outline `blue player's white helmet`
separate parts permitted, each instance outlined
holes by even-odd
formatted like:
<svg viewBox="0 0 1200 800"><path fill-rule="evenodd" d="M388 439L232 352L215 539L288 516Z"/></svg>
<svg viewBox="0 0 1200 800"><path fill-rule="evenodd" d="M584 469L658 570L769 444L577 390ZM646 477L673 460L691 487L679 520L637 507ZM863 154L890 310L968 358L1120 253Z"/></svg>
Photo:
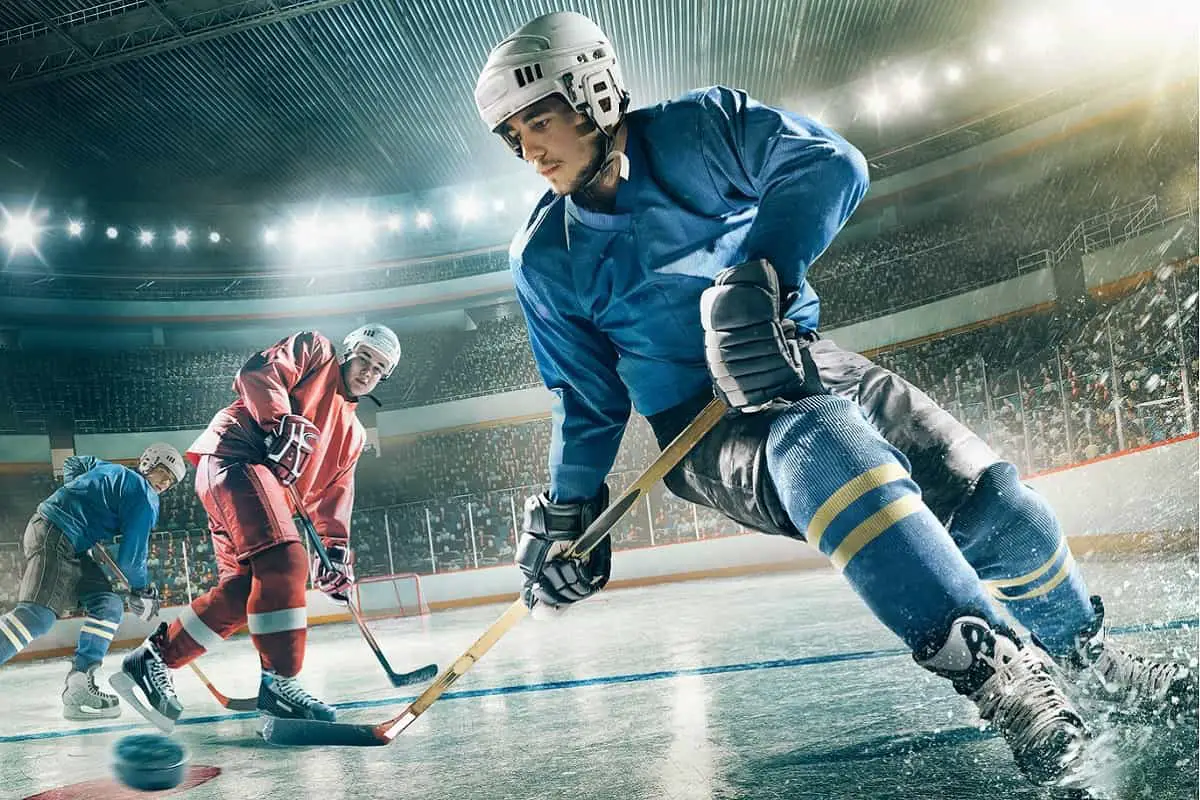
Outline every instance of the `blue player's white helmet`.
<svg viewBox="0 0 1200 800"><path fill-rule="evenodd" d="M175 483L181 482L186 474L186 465L183 457L176 447L164 442L158 442L150 445L145 449L139 460L138 470L142 475L146 475L157 466L163 466L170 472L174 479Z"/></svg>
<svg viewBox="0 0 1200 800"><path fill-rule="evenodd" d="M604 32L590 19L575 12L555 12L538 17L520 28L492 50L477 82L474 95L478 111L490 130L501 135L517 155L521 155L519 143L512 141L498 129L512 115L538 101L555 94L562 96L576 111L589 117L602 132L611 133L627 108L630 98L611 44Z"/></svg>
<svg viewBox="0 0 1200 800"><path fill-rule="evenodd" d="M395 333L387 326L375 323L369 323L358 328L348 334L343 341L339 359L343 364L352 357L360 347L368 348L385 361L386 369L382 379L386 380L393 372L401 357L401 346Z"/></svg>

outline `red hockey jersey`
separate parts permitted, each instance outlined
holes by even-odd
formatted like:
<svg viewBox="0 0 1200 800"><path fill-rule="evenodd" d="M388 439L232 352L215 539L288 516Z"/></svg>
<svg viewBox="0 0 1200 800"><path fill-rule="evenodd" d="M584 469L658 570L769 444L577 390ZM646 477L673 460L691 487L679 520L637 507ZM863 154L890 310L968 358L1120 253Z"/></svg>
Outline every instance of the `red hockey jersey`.
<svg viewBox="0 0 1200 800"><path fill-rule="evenodd" d="M310 420L321 431L313 452L295 486L317 530L327 544L348 544L354 488L354 471L365 444L365 432L355 413L357 399L347 392L333 344L320 333L303 330L252 356L239 372L232 385L238 396L232 404L218 412L205 430L189 448L186 455L195 465L204 454L265 462L265 437L286 413L298 414Z"/></svg>

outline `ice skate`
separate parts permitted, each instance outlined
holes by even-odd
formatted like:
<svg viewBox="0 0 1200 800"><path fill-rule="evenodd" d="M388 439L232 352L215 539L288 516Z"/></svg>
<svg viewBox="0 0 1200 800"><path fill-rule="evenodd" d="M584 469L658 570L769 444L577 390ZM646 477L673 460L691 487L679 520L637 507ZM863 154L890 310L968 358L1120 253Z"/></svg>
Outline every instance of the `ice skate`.
<svg viewBox="0 0 1200 800"><path fill-rule="evenodd" d="M111 719L121 716L121 710L117 696L102 690L95 684L95 674L98 664L93 664L85 672L72 668L66 678L65 685L62 695L64 719L73 720Z"/></svg>
<svg viewBox="0 0 1200 800"><path fill-rule="evenodd" d="M333 722L336 718L336 712L333 707L322 702L310 694L301 686L298 677L285 677L269 670L263 670L258 699L258 710L264 714L282 718L305 719Z"/></svg>
<svg viewBox="0 0 1200 800"><path fill-rule="evenodd" d="M122 698L163 732L170 733L183 710L176 694L170 672L160 654L161 642L167 631L167 623L162 623L156 632L149 637L143 644L124 658L121 671L110 677L110 684Z"/></svg>
<svg viewBox="0 0 1200 800"><path fill-rule="evenodd" d="M1022 645L1002 631L995 631L984 619L963 617L955 621L947 641L933 657L919 662L925 668L950 679L958 692L970 698L978 707L980 715L1005 737L1021 770L1036 785L1053 786L1070 780L1072 769L1081 758L1087 731L1081 717L1066 697L1035 648Z"/></svg>

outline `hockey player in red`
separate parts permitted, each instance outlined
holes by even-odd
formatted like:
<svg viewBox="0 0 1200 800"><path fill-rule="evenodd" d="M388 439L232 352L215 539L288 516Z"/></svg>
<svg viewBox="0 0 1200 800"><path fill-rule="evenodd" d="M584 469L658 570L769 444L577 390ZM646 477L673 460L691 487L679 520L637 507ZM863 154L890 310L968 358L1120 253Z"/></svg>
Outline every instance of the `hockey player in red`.
<svg viewBox="0 0 1200 800"><path fill-rule="evenodd" d="M294 486L327 549L333 569L312 564L313 585L343 603L353 582L353 555L349 545L354 470L366 436L355 414L356 403L391 374L401 355L396 335L386 326L368 324L347 335L339 352L322 334L309 331L294 334L250 358L233 381L238 399L217 414L186 454L196 467L196 490L206 510L220 577L218 585L192 602L169 626L165 624L127 657L111 683L126 700L162 729L169 731L182 711L168 670L181 668L246 625L263 667L257 707L265 714L333 721L336 711L304 690L297 679L303 663L307 627L305 585L309 567L302 539L293 521L289 486ZM147 698L141 704L134 688Z"/></svg>

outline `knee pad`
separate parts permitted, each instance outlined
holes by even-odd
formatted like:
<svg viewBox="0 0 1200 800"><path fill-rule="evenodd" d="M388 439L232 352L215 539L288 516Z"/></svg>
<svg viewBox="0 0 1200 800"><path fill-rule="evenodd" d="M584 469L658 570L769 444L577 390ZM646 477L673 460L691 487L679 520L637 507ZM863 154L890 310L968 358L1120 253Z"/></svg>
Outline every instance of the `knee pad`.
<svg viewBox="0 0 1200 800"><path fill-rule="evenodd" d="M986 468L971 494L952 520L951 533L967 558L977 570L994 597L1002 601L1023 600L1045 595L1066 579L1075 565L1054 513L1047 501L1037 493L1020 482L1016 467L1010 463L1001 462Z"/></svg>

